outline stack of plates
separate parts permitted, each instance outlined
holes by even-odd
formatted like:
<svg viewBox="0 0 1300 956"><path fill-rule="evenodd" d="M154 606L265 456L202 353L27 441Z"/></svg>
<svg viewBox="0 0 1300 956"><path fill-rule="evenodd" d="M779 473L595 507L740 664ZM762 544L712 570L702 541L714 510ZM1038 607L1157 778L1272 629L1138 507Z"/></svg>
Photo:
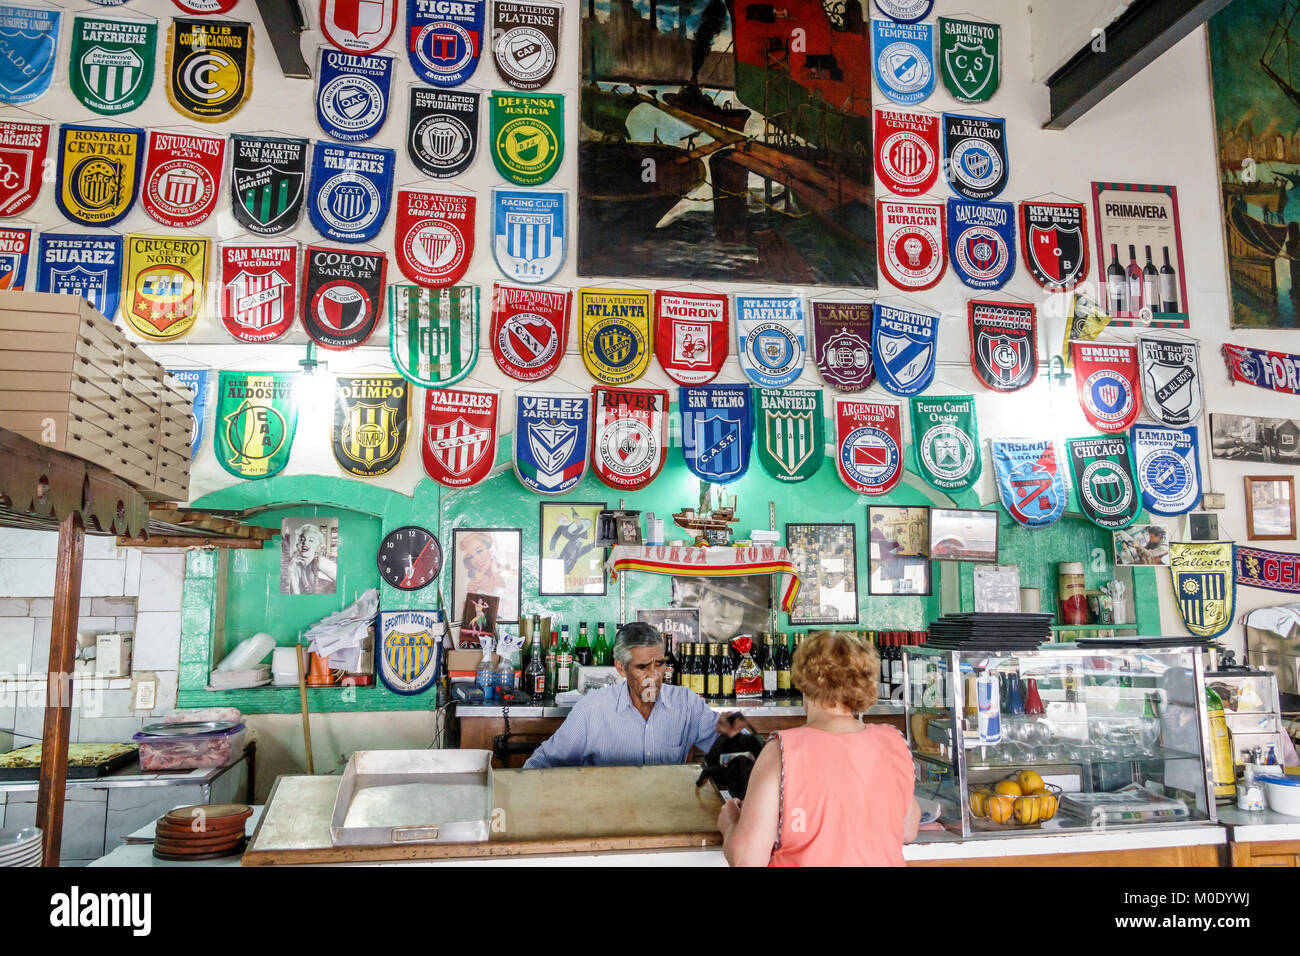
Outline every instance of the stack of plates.
<svg viewBox="0 0 1300 956"><path fill-rule="evenodd" d="M966 613L946 615L937 621L931 622L926 646L953 650L988 650L1011 651L1035 649L1050 638L1053 615L1045 613Z"/></svg>
<svg viewBox="0 0 1300 956"><path fill-rule="evenodd" d="M209 860L241 853L246 845L245 823L252 813L252 808L243 804L221 804L182 807L172 810L158 821L155 828L153 856L161 860L184 861Z"/></svg>
<svg viewBox="0 0 1300 956"><path fill-rule="evenodd" d="M0 867L31 867L40 866L43 846L40 829L32 827L26 827L17 829L0 829Z"/></svg>

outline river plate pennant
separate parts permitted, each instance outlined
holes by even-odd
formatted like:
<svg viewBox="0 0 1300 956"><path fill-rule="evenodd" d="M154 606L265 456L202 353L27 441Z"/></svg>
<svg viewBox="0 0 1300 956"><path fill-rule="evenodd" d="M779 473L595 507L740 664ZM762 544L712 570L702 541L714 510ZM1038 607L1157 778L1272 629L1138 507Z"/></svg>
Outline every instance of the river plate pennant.
<svg viewBox="0 0 1300 956"><path fill-rule="evenodd" d="M923 101L933 92L935 84L934 45L933 25L923 23L905 24L885 20L871 19L871 57L877 88L890 100L901 105L914 105Z"/></svg>
<svg viewBox="0 0 1300 956"><path fill-rule="evenodd" d="M57 207L69 220L87 225L105 227L117 223L127 215L136 199L144 150L144 130L136 128L98 127L62 124L59 130Z"/></svg>
<svg viewBox="0 0 1300 956"><path fill-rule="evenodd" d="M587 395L530 393L516 392L516 407L514 445L514 470L521 484L530 491L543 495L557 495L569 492L580 483L587 470L591 429L591 397Z"/></svg>
<svg viewBox="0 0 1300 956"><path fill-rule="evenodd" d="M947 396L930 399L917 397L911 400L912 441L916 460L917 472L930 486L943 491L959 491L972 487L979 479L982 466L974 396Z"/></svg>
<svg viewBox="0 0 1300 956"><path fill-rule="evenodd" d="M492 248L495 261L502 274L511 281L533 284L546 283L559 272L564 262L567 246L567 192L529 189L494 189L492 196Z"/></svg>
<svg viewBox="0 0 1300 956"><path fill-rule="evenodd" d="M440 87L455 87L469 79L476 70L481 55L485 22L486 0L406 0L406 45L411 66L419 79Z"/></svg>
<svg viewBox="0 0 1300 956"><path fill-rule="evenodd" d="M498 74L510 87L525 91L536 90L546 85L553 76L558 58L562 7L558 4L517 2L513 0L496 0L493 4L492 34L494 38L493 51Z"/></svg>
<svg viewBox="0 0 1300 956"><path fill-rule="evenodd" d="M654 299L655 355L668 377L678 384L693 385L710 382L717 376L729 352L729 320L728 297L723 294L676 292L657 290Z"/></svg>
<svg viewBox="0 0 1300 956"><path fill-rule="evenodd" d="M609 487L619 490L637 490L649 484L662 469L666 456L668 433L669 398L667 390L651 389L609 388L597 386L592 389L593 416L592 465L599 479Z"/></svg>
<svg viewBox="0 0 1300 956"><path fill-rule="evenodd" d="M1193 635L1203 638L1215 638L1226 632L1233 623L1235 596L1233 546L1231 542L1196 543L1170 542L1170 572L1176 602L1185 627Z"/></svg>
<svg viewBox="0 0 1300 956"><path fill-rule="evenodd" d="M382 477L397 467L405 450L410 414L410 383L400 376L382 375L350 375L335 377L335 403L331 431L331 444L336 462L345 473L362 478Z"/></svg>
<svg viewBox="0 0 1300 956"><path fill-rule="evenodd" d="M925 194L935 183L938 173L939 145L939 116L931 113L915 113L878 107L875 111L875 169L879 184L896 195L913 197Z"/></svg>
<svg viewBox="0 0 1300 956"><path fill-rule="evenodd" d="M75 97L88 109L104 115L117 115L136 109L146 100L152 86L155 69L156 22L130 19L114 19L88 14L79 14L73 18L68 83Z"/></svg>
<svg viewBox="0 0 1300 956"><path fill-rule="evenodd" d="M252 344L271 342L283 335L292 325L296 316L299 275L299 248L296 243L256 244L235 242L222 244L220 251L219 315L226 330L237 340Z"/></svg>
<svg viewBox="0 0 1300 956"><path fill-rule="evenodd" d="M24 291L28 269L34 246L34 233L32 229L0 225L0 291Z"/></svg>
<svg viewBox="0 0 1300 956"><path fill-rule="evenodd" d="M395 59L385 56L367 56L321 47L318 63L316 114L318 125L327 136L342 142L356 142L372 139L380 130L387 120Z"/></svg>
<svg viewBox="0 0 1300 956"><path fill-rule="evenodd" d="M325 237L342 242L367 242L374 238L382 228L391 204L396 160L394 150L388 149L318 143L313 150L308 209L312 226Z"/></svg>
<svg viewBox="0 0 1300 956"><path fill-rule="evenodd" d="M949 184L954 191L964 198L977 201L993 199L1004 190L1009 174L1004 119L943 113L944 149L944 168Z"/></svg>
<svg viewBox="0 0 1300 956"><path fill-rule="evenodd" d="M319 26L328 42L340 50L362 55L370 54L384 47L393 33L396 25L398 0L319 0ZM438 0L430 0L431 5Z"/></svg>
<svg viewBox="0 0 1300 956"><path fill-rule="evenodd" d="M738 295L734 297L737 347L741 369L750 381L762 388L779 388L793 383L802 374L806 347L805 301L800 295Z"/></svg>
<svg viewBox="0 0 1300 956"><path fill-rule="evenodd" d="M1300 394L1300 355L1234 345L1225 343L1221 348L1231 380L1287 394Z"/></svg>
<svg viewBox="0 0 1300 956"><path fill-rule="evenodd" d="M219 463L227 472L239 478L258 479L270 477L282 471L288 462L297 427L298 404L297 387L300 373L279 373L222 371L219 377L214 427L214 450Z"/></svg>
<svg viewBox="0 0 1300 956"><path fill-rule="evenodd" d="M495 462L497 430L498 393L448 388L426 390L422 445L423 460L426 473L436 482L447 487L458 488L472 486L487 477Z"/></svg>
<svg viewBox="0 0 1300 956"><path fill-rule="evenodd" d="M949 251L953 269L965 285L980 290L1001 289L1014 275L1016 263L1015 228L1015 208L1011 203L975 202L949 198L947 211Z"/></svg>
<svg viewBox="0 0 1300 956"><path fill-rule="evenodd" d="M972 367L977 377L987 387L996 391L1011 392L1025 387L1034 381L1038 373L1036 311L1033 305L1024 303L971 300L968 304L969 327Z"/></svg>
<svg viewBox="0 0 1300 956"><path fill-rule="evenodd" d="M991 449L1000 499L1008 514L1018 523L1029 528L1041 528L1055 523L1065 512L1068 502L1068 491L1053 439L991 440Z"/></svg>
<svg viewBox="0 0 1300 956"><path fill-rule="evenodd" d="M873 351L876 376L881 385L889 392L904 397L915 395L925 390L933 380L937 351L937 340L940 318L938 314L888 305L876 302L873 323Z"/></svg>
<svg viewBox="0 0 1300 956"><path fill-rule="evenodd" d="M226 20L175 18L168 32L167 63L168 80L167 95L170 102L182 114L203 122L222 122L233 116L252 95L253 77L253 31L250 23Z"/></svg>
<svg viewBox="0 0 1300 956"><path fill-rule="evenodd" d="M877 240L880 267L891 284L901 289L916 291L930 288L938 283L947 267L944 207L940 204L881 200L877 202Z"/></svg>
<svg viewBox="0 0 1300 956"><path fill-rule="evenodd" d="M451 286L463 277L472 258L474 247L474 217L476 200L473 195L454 193L440 193L406 189L398 192L394 246L399 269L406 278L418 284L433 287Z"/></svg>
<svg viewBox="0 0 1300 956"><path fill-rule="evenodd" d="M477 154L479 134L480 93L476 91L445 90L414 86L410 90L406 136L407 157L421 175L440 179L458 176L472 166Z"/></svg>
<svg viewBox="0 0 1300 956"><path fill-rule="evenodd" d="M537 381L548 377L557 369L567 346L572 291L565 289L494 284L491 335L493 357L498 367L508 376L521 381Z"/></svg>
<svg viewBox="0 0 1300 956"><path fill-rule="evenodd" d="M652 352L651 292L641 290L613 290L585 288L579 290L579 335L583 362L592 378L607 385L626 385L639 379L648 369Z"/></svg>
<svg viewBox="0 0 1300 956"><path fill-rule="evenodd" d="M724 484L740 479L747 471L753 442L754 426L750 385L715 384L699 386L681 386L679 390L679 406L682 428L683 456L689 470L703 481Z"/></svg>
<svg viewBox="0 0 1300 956"><path fill-rule="evenodd" d="M365 343L374 331L383 312L387 258L383 253L309 245L304 256L303 303L303 322L309 336L322 347L337 350L351 349Z"/></svg>
<svg viewBox="0 0 1300 956"><path fill-rule="evenodd" d="M1203 404L1202 381L1199 365L1199 343L1192 341L1176 341L1164 339L1141 337L1137 340L1144 408L1148 417L1164 425L1176 427L1184 427L1200 418Z"/></svg>
<svg viewBox="0 0 1300 956"><path fill-rule="evenodd" d="M1300 592L1300 555L1237 545L1234 549L1236 572L1236 584L1290 593Z"/></svg>
<svg viewBox="0 0 1300 956"><path fill-rule="evenodd" d="M465 285L431 290L415 285L392 284L388 287L389 307L390 351L394 365L409 381L427 388L441 388L459 382L473 370L478 357L479 291L477 286Z"/></svg>
<svg viewBox="0 0 1300 956"><path fill-rule="evenodd" d="M1047 291L1070 291L1087 278L1089 270L1088 261L1086 211L1083 204L1034 202L1025 200L1019 206L1021 248L1026 266L1037 283Z"/></svg>
<svg viewBox="0 0 1300 956"><path fill-rule="evenodd" d="M812 354L823 380L829 385L843 392L857 392L867 389L875 380L872 350L873 303L864 301L814 301L810 302L812 325Z"/></svg>
<svg viewBox="0 0 1300 956"><path fill-rule="evenodd" d="M755 420L757 456L764 471L775 480L789 483L806 481L819 470L825 456L824 414L821 389L755 389Z"/></svg>
<svg viewBox="0 0 1300 956"><path fill-rule="evenodd" d="M240 227L254 234L266 236L280 234L293 228L299 220L306 192L308 140L304 139L288 139L231 134L231 177L230 196L233 216Z"/></svg>
<svg viewBox="0 0 1300 956"><path fill-rule="evenodd" d="M123 303L123 315L130 326L138 335L157 341L170 341L186 335L206 310L206 282L210 248L208 239L202 238L131 235L126 237L126 297Z"/></svg>
<svg viewBox="0 0 1300 956"><path fill-rule="evenodd" d="M1182 429L1134 424L1131 435L1137 475L1144 508L1153 515L1174 516L1186 513L1196 507L1201 497L1198 434L1196 426Z"/></svg>
<svg viewBox="0 0 1300 956"><path fill-rule="evenodd" d="M490 137L493 160L499 174L508 181L523 186L543 185L554 176L563 158L564 142L564 98L562 94L524 94L504 92L493 92L490 103Z"/></svg>
<svg viewBox="0 0 1300 956"><path fill-rule="evenodd" d="M122 237L117 235L63 234L44 232L39 237L36 291L77 295L85 299L111 322L117 314L122 286L124 246Z"/></svg>
<svg viewBox="0 0 1300 956"><path fill-rule="evenodd" d="M190 229L206 221L216 207L225 160L226 142L225 137L175 133L151 129L148 134L148 153L142 176L141 203L148 215L162 225L178 229Z"/></svg>
<svg viewBox="0 0 1300 956"><path fill-rule="evenodd" d="M836 432L835 446L837 469L842 480L855 494L884 495L897 485L903 474L900 406L896 404L865 402L850 398L836 397L835 402Z"/></svg>
<svg viewBox="0 0 1300 956"><path fill-rule="evenodd" d="M44 178L45 159L49 143L50 126L43 124L0 120L0 216L8 217L22 213L32 204L38 195Z"/></svg>
<svg viewBox="0 0 1300 956"><path fill-rule="evenodd" d="M0 8L0 102L15 105L31 102L45 93L50 87L54 74L61 15L59 9L33 8L4 4Z"/></svg>
<svg viewBox="0 0 1300 956"><path fill-rule="evenodd" d="M1111 530L1127 527L1137 517L1141 503L1127 436L1115 435L1107 437L1069 439L1067 443L1071 480L1076 492L1080 509L1087 518L1099 526Z"/></svg>
<svg viewBox="0 0 1300 956"><path fill-rule="evenodd" d="M957 102L976 103L988 101L999 88L1001 67L1000 26L992 23L940 17L938 21L938 67L945 87Z"/></svg>
<svg viewBox="0 0 1300 956"><path fill-rule="evenodd" d="M1114 433L1127 431L1141 411L1141 391L1138 379L1137 346L1118 343L1093 343L1073 341L1069 344L1073 355L1074 372L1078 396L1088 422L1100 431Z"/></svg>

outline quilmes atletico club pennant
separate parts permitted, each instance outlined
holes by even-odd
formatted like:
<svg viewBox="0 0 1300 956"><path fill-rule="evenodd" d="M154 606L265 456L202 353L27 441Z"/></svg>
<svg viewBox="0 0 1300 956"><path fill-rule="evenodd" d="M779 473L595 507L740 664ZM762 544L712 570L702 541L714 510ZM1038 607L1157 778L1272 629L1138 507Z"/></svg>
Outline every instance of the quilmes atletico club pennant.
<svg viewBox="0 0 1300 956"><path fill-rule="evenodd" d="M1237 545L1233 550L1236 570L1236 584L1290 593L1300 592L1300 554L1280 552Z"/></svg>
<svg viewBox="0 0 1300 956"><path fill-rule="evenodd" d="M157 341L176 340L189 331L205 311L207 266L209 254L209 240L200 238L159 237L132 235L126 238L127 299L123 314L133 330L142 336Z"/></svg>
<svg viewBox="0 0 1300 956"><path fill-rule="evenodd" d="M123 241L121 236L62 234L44 232L39 237L36 291L77 295L85 299L111 322L118 310L122 281Z"/></svg>
<svg viewBox="0 0 1300 956"><path fill-rule="evenodd" d="M459 382L473 370L478 357L479 291L477 286L464 285L431 290L415 285L393 284L388 287L389 307L390 351L395 366L409 381L427 388L439 388Z"/></svg>
<svg viewBox="0 0 1300 956"><path fill-rule="evenodd" d="M1070 291L1089 276L1085 207L1078 203L1050 203L1022 201L1020 205L1020 226L1022 250L1026 266L1037 283L1047 291Z"/></svg>
<svg viewBox="0 0 1300 956"><path fill-rule="evenodd" d="M422 175L432 178L449 178L457 176L467 170L475 161L479 137L480 94L476 91L457 91L412 86L410 93L406 142L408 159Z"/></svg>
<svg viewBox="0 0 1300 956"><path fill-rule="evenodd" d="M609 487L621 490L637 490L646 486L656 477L664 464L667 445L669 397L666 390L596 387L592 389L593 417L592 464L600 480Z"/></svg>
<svg viewBox="0 0 1300 956"><path fill-rule="evenodd" d="M299 250L296 243L265 244L225 243L220 248L220 317L226 330L239 341L258 344L276 340L292 326L296 313L299 272Z"/></svg>
<svg viewBox="0 0 1300 956"><path fill-rule="evenodd" d="M390 375L338 376L335 380L335 403L331 431L331 444L336 462L343 471L356 477L371 478L383 476L397 467L406 448L411 387L403 377Z"/></svg>
<svg viewBox="0 0 1300 956"><path fill-rule="evenodd" d="M435 481L447 487L467 487L478 483L488 476L495 462L498 398L498 393L449 388L426 390L423 429L423 460L426 473Z"/></svg>
<svg viewBox="0 0 1300 956"><path fill-rule="evenodd" d="M74 96L91 111L106 115L116 115L136 109L145 101L153 83L157 24L153 21L103 18L93 15L76 15L73 20L68 81Z"/></svg>
<svg viewBox="0 0 1300 956"><path fill-rule="evenodd" d="M278 473L287 465L297 426L299 373L258 373L222 371L219 377L214 427L214 448L216 456L223 469L236 477L248 479L268 478Z"/></svg>
<svg viewBox="0 0 1300 956"><path fill-rule="evenodd" d="M298 223L306 190L308 140L262 137L231 134L231 182L230 195L233 215L240 227L257 235L276 235L292 229Z"/></svg>
<svg viewBox="0 0 1300 956"><path fill-rule="evenodd" d="M940 17L938 21L938 64L944 85L955 100L966 103L984 102L991 98L999 86L1001 65L999 25L983 22Z"/></svg>
<svg viewBox="0 0 1300 956"><path fill-rule="evenodd" d="M760 387L771 388L783 387L797 380L803 370L806 338L804 298L796 295L775 295L755 296L737 294L735 298L735 313L737 349L741 367L747 378Z"/></svg>
<svg viewBox="0 0 1300 956"><path fill-rule="evenodd" d="M565 259L567 244L566 194L560 191L493 189L492 245L495 262L504 276L513 281L535 284L547 282L558 273Z"/></svg>
<svg viewBox="0 0 1300 956"><path fill-rule="evenodd" d="M1139 338L1138 345L1144 407L1148 416L1164 425L1182 427L1198 419L1202 412L1202 383L1199 366L1199 343L1192 341L1176 341L1152 338Z"/></svg>
<svg viewBox="0 0 1300 956"><path fill-rule="evenodd" d="M1231 627L1234 615L1235 593L1233 546L1231 542L1196 543L1170 542L1170 570L1173 589L1184 625L1191 634L1204 638L1214 638L1224 633Z"/></svg>
<svg viewBox="0 0 1300 956"><path fill-rule="evenodd" d="M729 351L729 317L727 296L718 294L658 291L654 300L655 346L656 357L670 379L680 384L691 385L709 383L717 376Z"/></svg>
<svg viewBox="0 0 1300 956"><path fill-rule="evenodd" d="M452 285L464 276L473 254L475 197L471 195L402 190L398 192L395 238L395 251L399 268L405 277L418 284L434 287Z"/></svg>
<svg viewBox="0 0 1300 956"><path fill-rule="evenodd" d="M1224 344L1222 350L1229 374L1233 380L1288 394L1300 394L1300 356L1281 352Z"/></svg>
<svg viewBox="0 0 1300 956"><path fill-rule="evenodd" d="M579 290L579 333L583 362L591 376L606 385L625 385L639 379L649 367L651 352L651 293L643 290L610 290L586 288Z"/></svg>
<svg viewBox="0 0 1300 956"><path fill-rule="evenodd" d="M1000 499L1008 514L1021 525L1030 528L1045 527L1055 523L1063 514L1068 502L1068 491L1052 439L1028 440L1007 439L990 441Z"/></svg>
<svg viewBox="0 0 1300 956"><path fill-rule="evenodd" d="M44 8L32 8L3 3L0 7L0 102L17 105L35 100L49 89L54 73L61 16L60 10Z"/></svg>
<svg viewBox="0 0 1300 956"><path fill-rule="evenodd" d="M934 399L912 398L911 403L912 436L918 473L932 487L945 491L963 490L975 485L982 468L974 396L946 396Z"/></svg>
<svg viewBox="0 0 1300 956"><path fill-rule="evenodd" d="M226 20L175 18L168 32L167 60L169 81L167 88L168 99L179 112L204 122L221 122L233 116L252 95L253 75L253 32L250 23Z"/></svg>
<svg viewBox="0 0 1300 956"><path fill-rule="evenodd" d="M317 123L326 135L343 142L356 142L370 139L379 132L387 118L391 87L394 59L386 56L369 56L322 48L319 53L316 104Z"/></svg>
<svg viewBox="0 0 1300 956"><path fill-rule="evenodd" d="M580 483L587 470L591 424L591 397L586 395L517 393L514 456L514 468L520 483L529 490L541 495L556 495L568 492Z"/></svg>
<svg viewBox="0 0 1300 956"><path fill-rule="evenodd" d="M1108 437L1071 439L1066 442L1071 476L1081 510L1085 516L1099 526L1111 530L1127 527L1137 517L1141 503L1127 436L1117 435Z"/></svg>
<svg viewBox="0 0 1300 956"><path fill-rule="evenodd" d="M875 168L879 184L896 195L913 197L927 193L937 180L939 152L939 117L935 114L915 113L879 108L875 112L875 139L876 143Z"/></svg>
<svg viewBox="0 0 1300 956"><path fill-rule="evenodd" d="M683 457L690 471L702 480L717 483L729 483L738 479L747 471L753 439L754 423L751 405L751 388L747 385L716 384L700 386L681 386L679 390L679 408L682 426Z"/></svg>
<svg viewBox="0 0 1300 956"><path fill-rule="evenodd" d="M877 86L887 98L901 105L913 105L926 99L934 91L935 81L933 25L924 23L905 24L891 21L871 19L871 56Z"/></svg>
<svg viewBox="0 0 1300 956"><path fill-rule="evenodd" d="M0 225L0 290L21 291L25 288L26 277L33 246L33 229L12 227Z"/></svg>
<svg viewBox="0 0 1300 956"><path fill-rule="evenodd" d="M495 39L493 49L497 72L506 83L518 90L534 90L546 85L553 76L558 56L562 7L557 4L516 2L512 0L494 0L492 34Z"/></svg>
<svg viewBox="0 0 1300 956"><path fill-rule="evenodd" d="M309 336L321 347L338 350L349 349L365 343L373 332L382 313L387 261L385 254L310 245L306 250L303 286L303 321Z"/></svg>
<svg viewBox="0 0 1300 956"><path fill-rule="evenodd" d="M148 135L148 153L144 168L141 202L147 214L162 225L178 229L190 229L207 220L216 206L225 159L226 141L224 137L173 133L152 129Z"/></svg>
<svg viewBox="0 0 1300 956"><path fill-rule="evenodd" d="M948 199L948 235L950 256L954 270L963 283L972 288L984 290L1000 289L1014 275L1016 260L1015 231L1015 209L1010 203L974 202L958 199Z"/></svg>
<svg viewBox="0 0 1300 956"><path fill-rule="evenodd" d="M318 143L313 151L309 211L312 226L328 238L344 242L367 242L378 234L386 219L392 196L396 154L391 149L349 146Z"/></svg>
<svg viewBox="0 0 1300 956"><path fill-rule="evenodd" d="M491 337L494 359L498 367L509 376L521 381L537 381L550 376L559 365L567 345L569 316L572 302L571 290L536 287L519 287L495 284L493 291L493 307Z"/></svg>
<svg viewBox="0 0 1300 956"><path fill-rule="evenodd" d="M957 194L971 200L982 201L994 198L1004 190L1009 175L1005 131L1005 120L954 114L943 114L945 169L949 184Z"/></svg>
<svg viewBox="0 0 1300 956"><path fill-rule="evenodd" d="M1201 496L1197 427L1179 429L1135 424L1132 429L1133 451L1143 507L1153 515L1174 516L1188 512L1197 505Z"/></svg>
<svg viewBox="0 0 1300 956"><path fill-rule="evenodd" d="M946 243L944 207L938 204L880 200L877 204L878 261L887 279L899 289L924 290L938 283L946 267L945 249Z"/></svg>
<svg viewBox="0 0 1300 956"><path fill-rule="evenodd" d="M939 314L887 305L876 302L873 323L873 345L874 365L877 378L887 391L900 396L911 396L924 391L933 380L937 350L937 337L940 318Z"/></svg>
<svg viewBox="0 0 1300 956"><path fill-rule="evenodd" d="M898 404L865 402L838 396L835 400L837 469L842 480L855 493L869 495L884 495L900 481L903 471L901 449L902 444L900 411Z"/></svg>
<svg viewBox="0 0 1300 956"><path fill-rule="evenodd" d="M1139 387L1137 349L1134 345L1110 343L1105 344L1071 341L1070 346L1072 352L1077 392L1087 420L1100 431L1114 433L1125 431L1132 425L1141 410L1141 392Z"/></svg>
<svg viewBox="0 0 1300 956"><path fill-rule="evenodd" d="M1018 390L1032 383L1038 372L1037 349L1036 310L1032 304L972 300L968 305L972 368L982 383L990 389L1008 392Z"/></svg>
<svg viewBox="0 0 1300 956"><path fill-rule="evenodd" d="M0 216L12 216L22 213L33 203L40 191L49 141L50 126L43 124L0 120Z"/></svg>
<svg viewBox="0 0 1300 956"><path fill-rule="evenodd" d="M872 359L872 334L873 304L865 301L815 301L810 302L812 321L812 347L813 357L824 381L840 391L855 392L868 388L874 382L875 374Z"/></svg>
<svg viewBox="0 0 1300 956"><path fill-rule="evenodd" d="M396 26L398 0L321 0L319 7L319 25L327 40L337 49L363 55L373 53L386 45Z"/></svg>
<svg viewBox="0 0 1300 956"><path fill-rule="evenodd" d="M763 470L776 480L789 483L805 481L818 471L824 457L824 416L821 389L755 389L755 416L757 454Z"/></svg>
<svg viewBox="0 0 1300 956"><path fill-rule="evenodd" d="M136 198L144 149L144 130L136 128L98 127L63 124L59 130L57 207L68 219L88 225L105 227L115 224L128 214Z"/></svg>
<svg viewBox="0 0 1300 956"><path fill-rule="evenodd" d="M417 76L424 81L440 87L456 87L470 78L478 66L483 38L486 0L407 0L406 9L407 46L410 63Z"/></svg>

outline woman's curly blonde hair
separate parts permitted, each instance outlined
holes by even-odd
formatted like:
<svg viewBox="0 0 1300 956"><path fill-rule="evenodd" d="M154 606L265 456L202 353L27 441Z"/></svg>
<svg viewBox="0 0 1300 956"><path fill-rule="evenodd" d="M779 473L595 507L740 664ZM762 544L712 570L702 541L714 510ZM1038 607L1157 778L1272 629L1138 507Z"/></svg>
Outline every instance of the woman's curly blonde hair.
<svg viewBox="0 0 1300 956"><path fill-rule="evenodd" d="M869 643L845 632L823 630L809 633L794 655L791 678L793 685L820 707L843 707L855 714L862 713L877 701L879 692L880 659L874 647Z"/></svg>

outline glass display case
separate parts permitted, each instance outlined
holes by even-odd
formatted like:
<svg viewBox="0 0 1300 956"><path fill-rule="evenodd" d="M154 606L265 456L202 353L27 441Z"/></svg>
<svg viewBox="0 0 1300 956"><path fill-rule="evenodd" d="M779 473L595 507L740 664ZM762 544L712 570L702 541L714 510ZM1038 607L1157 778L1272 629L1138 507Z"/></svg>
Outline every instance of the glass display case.
<svg viewBox="0 0 1300 956"><path fill-rule="evenodd" d="M945 650L924 647L906 648L906 730L917 773L916 796L939 801L943 827L962 836L1023 831L1050 833L1148 825L1173 826L1217 821L1204 744L1208 726L1202 655L1199 647L1080 647L1073 644L1047 644L1033 651Z"/></svg>

